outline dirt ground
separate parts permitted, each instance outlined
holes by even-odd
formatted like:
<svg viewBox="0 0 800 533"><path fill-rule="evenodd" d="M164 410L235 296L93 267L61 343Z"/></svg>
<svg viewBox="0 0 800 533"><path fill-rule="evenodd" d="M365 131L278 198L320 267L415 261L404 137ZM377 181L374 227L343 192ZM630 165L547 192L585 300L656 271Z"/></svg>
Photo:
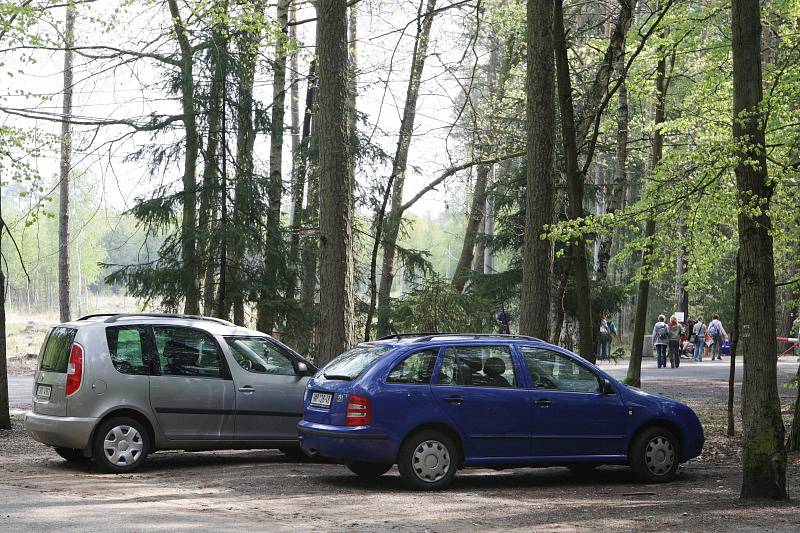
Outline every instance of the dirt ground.
<svg viewBox="0 0 800 533"><path fill-rule="evenodd" d="M378 481L368 482L351 475L343 466L312 461L294 462L275 451L183 453L161 452L154 454L140 472L118 476L101 474L92 466L69 466L48 448L31 440L17 415L12 431L0 431L0 530L21 531L83 530L185 530L202 527L230 530L268 527L270 531L295 530L324 531L348 529L359 531L393 530L428 531L482 530L575 531L800 531L800 507L796 501L743 503L738 499L740 483L738 439L725 437L725 383L720 381L665 381L646 382L646 389L680 398L696 410L704 422L708 439L704 455L682 466L677 481L662 485L635 484L624 467L605 467L581 476L560 468L501 471L471 470L459 472L452 490L431 494L406 492L395 469ZM800 482L800 455L790 457L788 484L795 499ZM783 403L788 404L795 391L782 389Z"/></svg>
<svg viewBox="0 0 800 533"><path fill-rule="evenodd" d="M34 372L40 347L48 330L54 322L50 321L43 317L37 316L24 316L17 315L7 322L7 359L9 375L30 375Z"/></svg>

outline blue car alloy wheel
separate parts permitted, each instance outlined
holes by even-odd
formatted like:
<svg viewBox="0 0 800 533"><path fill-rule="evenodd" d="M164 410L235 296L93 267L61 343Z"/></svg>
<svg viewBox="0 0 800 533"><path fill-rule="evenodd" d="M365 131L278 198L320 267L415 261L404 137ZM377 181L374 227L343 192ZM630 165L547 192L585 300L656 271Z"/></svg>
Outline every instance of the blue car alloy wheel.
<svg viewBox="0 0 800 533"><path fill-rule="evenodd" d="M405 485L412 490L440 490L449 486L460 468L480 467L493 469L562 466L581 473L605 464L628 465L637 479L649 483L673 480L680 464L700 455L704 442L703 429L696 414L683 403L624 385L575 353L531 337L487 334L420 334L396 336L362 344L332 360L308 382L298 433L303 450L345 464L357 476L376 479L396 465Z"/></svg>

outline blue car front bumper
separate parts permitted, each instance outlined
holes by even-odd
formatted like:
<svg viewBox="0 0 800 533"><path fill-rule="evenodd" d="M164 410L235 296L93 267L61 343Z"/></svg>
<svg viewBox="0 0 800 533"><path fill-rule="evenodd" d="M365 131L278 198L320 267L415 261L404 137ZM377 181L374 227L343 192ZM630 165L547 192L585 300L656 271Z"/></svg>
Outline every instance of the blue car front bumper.
<svg viewBox="0 0 800 533"><path fill-rule="evenodd" d="M375 430L367 426L338 426L314 423L303 420L297 424L300 443L305 452L313 455L318 454L328 458L343 462L354 461L392 463L396 461L397 451L396 447L392 445L387 434Z"/></svg>

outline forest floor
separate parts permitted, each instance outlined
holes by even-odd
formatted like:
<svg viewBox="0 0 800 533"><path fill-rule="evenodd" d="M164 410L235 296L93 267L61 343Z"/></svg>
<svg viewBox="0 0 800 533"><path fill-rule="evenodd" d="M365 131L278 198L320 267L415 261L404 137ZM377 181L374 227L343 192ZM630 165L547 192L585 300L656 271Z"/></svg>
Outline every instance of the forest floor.
<svg viewBox="0 0 800 533"><path fill-rule="evenodd" d="M315 461L295 462L274 451L184 453L159 451L138 473L114 476L102 474L93 466L69 466L47 447L32 440L22 426L22 411L17 410L12 431L0 431L0 530L28 531L75 530L186 530L202 527L229 530L268 528L272 531L293 530L391 530L434 531L523 529L530 531L800 531L800 507L797 500L781 503L762 501L745 503L739 500L741 448L739 438L725 437L727 384L720 370L704 377L687 364L677 371L650 369L647 361L643 389L681 399L697 411L704 424L708 441L702 456L682 466L676 481L661 485L636 484L625 467L604 467L580 476L561 468L511 470L499 472L479 469L460 471L451 490L430 494L405 491L395 468L378 481L363 481L342 466ZM787 483L795 499L800 483L800 453L789 457ZM780 387L786 417L795 391ZM781 382L787 382L793 374L787 360L780 375ZM607 369L618 373L626 362ZM686 380L684 372L694 372L695 378Z"/></svg>

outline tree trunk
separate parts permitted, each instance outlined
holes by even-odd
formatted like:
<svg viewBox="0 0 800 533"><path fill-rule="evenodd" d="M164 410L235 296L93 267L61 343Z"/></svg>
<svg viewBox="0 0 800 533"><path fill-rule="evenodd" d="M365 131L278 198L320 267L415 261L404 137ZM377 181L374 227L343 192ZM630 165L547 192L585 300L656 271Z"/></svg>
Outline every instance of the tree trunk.
<svg viewBox="0 0 800 533"><path fill-rule="evenodd" d="M629 115L625 66L624 44L617 62L616 68L617 74L622 80L617 92L617 100L616 162L615 171L610 193L607 200L606 213L612 215L616 214L623 206L627 180L628 113ZM608 267L611 256L613 244L613 234L601 236L598 255L598 267L596 273L596 280L606 280L608 276Z"/></svg>
<svg viewBox="0 0 800 533"><path fill-rule="evenodd" d="M305 335L299 336L298 349L303 355L311 355L311 346L316 344L313 333L314 327L314 322L317 317L315 311L315 297L317 289L317 267L319 255L319 247L318 236L314 234L303 238L301 254L302 270L300 301L303 314ZM319 210L320 206L319 189L319 166L313 163L309 166L308 179L308 199L304 219L310 227L319 228ZM312 126L312 132L316 128Z"/></svg>
<svg viewBox="0 0 800 533"><path fill-rule="evenodd" d="M733 330L732 347L730 359L728 386L727 419L727 429L726 434L731 437L735 434L734 400L735 390L735 368L737 347L740 331L739 326L740 322L741 294L740 256L737 251L736 262L736 270L735 293Z"/></svg>
<svg viewBox="0 0 800 533"><path fill-rule="evenodd" d="M280 220L281 198L283 190L282 173L283 134L284 130L286 66L288 43L288 13L290 0L278 0L276 21L280 29L275 45L275 58L273 62L273 95L271 121L270 153L268 191L268 205L266 226L265 268L264 287L258 307L257 329L268 333L272 332L278 319L282 299L279 290L279 280L285 265L284 248L281 236Z"/></svg>
<svg viewBox="0 0 800 533"><path fill-rule="evenodd" d="M483 211L486 199L486 189L490 165L479 165L477 173L470 210L459 260L452 278L452 286L457 292L462 292L468 278L469 270L472 265L479 225L483 217ZM481 253L480 262L482 266L483 258Z"/></svg>
<svg viewBox="0 0 800 533"><path fill-rule="evenodd" d="M348 90L347 0L319 0L318 7L317 51L320 64L319 108L320 178L320 329L321 333L317 363L322 365L349 348L354 338L354 305L352 231L353 204L350 171L352 152L348 127Z"/></svg>
<svg viewBox="0 0 800 533"><path fill-rule="evenodd" d="M8 389L7 358L6 333L5 296L6 284L5 275L0 264L0 429L11 429ZM0 221L0 237L5 229L4 224Z"/></svg>
<svg viewBox="0 0 800 533"><path fill-rule="evenodd" d="M202 267L201 278L203 290L203 310L206 315L214 315L214 285L215 269L214 256L217 248L213 234L213 225L214 214L218 208L215 201L219 196L219 150L223 107L225 103L223 98L227 72L227 46L221 25L216 25L213 32L211 53L212 69L212 78L209 92L208 129L202 180L199 220L200 235L198 241L198 249L202 251ZM227 14L227 2L223 1L218 6Z"/></svg>
<svg viewBox="0 0 800 533"><path fill-rule="evenodd" d="M318 182L316 176L315 165L309 166L309 154L311 150L313 119L317 81L315 73L315 63L313 59L309 67L302 132L293 160L292 204L295 215L290 226L291 230L289 257L292 279L290 285L290 291L293 298L299 282L300 294L300 312L290 313L287 317L287 333L291 336L286 340L294 340L303 355L307 355L313 322L314 297L317 280L316 276L317 248L316 234L313 238L306 236L301 240L302 227L315 227L318 223ZM303 211L303 200L306 181L308 181L308 192L307 207Z"/></svg>
<svg viewBox="0 0 800 533"><path fill-rule="evenodd" d="M257 196L253 173L253 149L255 138L253 119L253 97L254 75L257 58L258 39L252 31L245 31L237 40L239 59L237 67L238 87L236 160L234 178L234 192L233 225L237 230L230 240L229 253L229 290L232 294L233 316L235 324L244 325L245 320L244 311L245 296L242 276L247 249L250 241L249 235L253 231L247 227L256 223L254 219L259 216L253 206Z"/></svg>
<svg viewBox="0 0 800 533"><path fill-rule="evenodd" d="M786 450L792 452L800 451L800 365L798 365L798 369L796 374L795 381L798 385L798 389L794 405L794 410L791 427L786 444ZM1 389L0 394L2 394ZM1 396L0 401L2 401Z"/></svg>
<svg viewBox="0 0 800 533"><path fill-rule="evenodd" d="M732 5L732 35L734 107L733 136L740 153L735 169L739 202L748 207L740 210L738 217L741 289L739 350L745 363L742 388L743 454L742 459L743 473L741 498L761 498L786 499L786 454L783 443L784 429L777 387L777 361L775 355L775 290L773 244L770 215L768 211L775 184L768 180L766 163L764 122L759 107L762 101L762 80L760 48L761 27L759 0L733 0Z"/></svg>
<svg viewBox="0 0 800 533"><path fill-rule="evenodd" d="M294 50L289 57L290 83L290 113L291 133L292 177L290 187L291 200L289 205L288 220L289 227L294 230L296 226L296 219L300 214L302 207L304 182L299 194L299 207L296 203L295 193L297 185L297 178L296 174L298 157L298 151L301 141L299 98L299 70L298 59L299 51ZM296 15L297 9L296 1L292 0L289 13L289 42L294 43L297 39ZM295 235L293 230L290 236L290 244L295 245Z"/></svg>
<svg viewBox="0 0 800 533"><path fill-rule="evenodd" d="M676 291L677 309L683 312L685 321L689 319L688 309L689 307L689 300L685 276L688 267L687 262L688 251L686 246L688 229L685 220L680 221L679 231L680 241L676 261ZM685 213L681 213L681 217L685 216Z"/></svg>
<svg viewBox="0 0 800 533"><path fill-rule="evenodd" d="M551 302L550 316L552 316L553 320L550 341L553 344L559 344L564 323L565 313L563 304L567 283L567 273L560 273L557 277L557 283L553 298Z"/></svg>
<svg viewBox="0 0 800 533"><path fill-rule="evenodd" d="M180 50L180 81L183 122L186 136L183 179L183 207L181 223L181 240L182 272L185 294L184 313L193 315L200 314L200 295L197 280L199 268L196 249L197 209L197 195L196 170L199 147L194 90L193 65L193 51L176 0L168 0L174 31Z"/></svg>
<svg viewBox="0 0 800 533"><path fill-rule="evenodd" d="M494 236L495 228L495 193L497 185L497 180L491 191L487 192L484 211L484 235L489 239ZM482 260L483 274L490 274L494 272L494 250L490 241L484 244L483 255L480 259Z"/></svg>
<svg viewBox="0 0 800 533"><path fill-rule="evenodd" d="M647 311L649 298L650 278L650 262L653 251L652 239L655 234L655 224L654 213L650 212L646 221L644 234L645 245L642 251L641 277L639 283L631 353L628 370L624 382L629 385L639 387L641 383L641 367L644 337L647 325ZM659 126L665 121L666 77L666 62L664 58L660 57L657 64L656 77L656 101L654 113L654 130L649 165L649 170L652 174L663 156L663 134Z"/></svg>
<svg viewBox="0 0 800 533"><path fill-rule="evenodd" d="M349 2L348 13L348 89L348 127L351 137L351 142L354 146L353 151L357 150L357 143L356 139L357 133L357 84L358 80L357 61L358 56L357 52L358 36L357 26L358 18L358 2ZM356 155L351 157L350 166L350 174L351 188L355 188Z"/></svg>
<svg viewBox="0 0 800 533"><path fill-rule="evenodd" d="M570 218L576 220L583 217L584 177L578 165L578 158L572 93L563 17L563 7L562 0L554 0L554 43L558 96L561 112L562 139L564 146L564 155ZM579 335L579 351L582 356L591 362L595 361L594 327L591 316L591 290L589 278L585 237L579 237L569 244L573 258L574 292Z"/></svg>
<svg viewBox="0 0 800 533"><path fill-rule="evenodd" d="M305 222L303 218L303 199L306 182L310 147L313 115L316 98L317 79L315 69L316 62L312 60L309 66L303 118L302 131L299 137L297 146L294 150L293 171L293 177L291 193L292 211L294 215L291 221L290 257L295 258L299 255L300 230Z"/></svg>
<svg viewBox="0 0 800 533"><path fill-rule="evenodd" d="M528 49L526 101L527 135L527 171L525 231L522 260L523 279L521 292L519 326L521 334L548 339L550 330L548 309L550 305L553 253L550 241L542 238L546 226L553 223L554 183L554 149L553 132L555 128L554 83L553 0L527 0L527 37Z"/></svg>
<svg viewBox="0 0 800 533"><path fill-rule="evenodd" d="M73 64L74 26L76 13L74 4L68 4L66 10L66 23L64 39L65 52L64 57L61 141L59 197L59 245L58 268L59 306L60 322L66 322L70 320L70 276L69 253L69 213L70 191L71 155L72 148L71 127L69 120L72 113L73 83Z"/></svg>
<svg viewBox="0 0 800 533"><path fill-rule="evenodd" d="M228 204L227 141L227 83L222 86L222 95L221 118L220 122L221 130L221 169L219 181L220 189L219 197L220 227L224 230L228 228ZM228 279L229 275L228 250L228 235L224 232L219 240L219 275L215 308L215 316L225 319L229 319L231 302L228 296ZM238 325L244 325L241 321Z"/></svg>
<svg viewBox="0 0 800 533"><path fill-rule="evenodd" d="M367 328L370 327L375 305L375 297L377 246L383 246L383 257L380 284L377 296L378 313L377 328L377 336L381 337L389 333L390 305L390 295L394 277L394 262L396 245L403 213L403 190L410 144L412 139L421 79L426 59L430 33L437 0L427 0L425 16L418 19L417 34L413 51L411 68L396 150L393 162L392 172L387 183L386 195L391 194L391 209L384 228L383 214L385 207L379 212L374 225L376 234L370 272L370 304L367 316ZM422 14L422 0L418 10ZM382 232L386 233L381 240Z"/></svg>

